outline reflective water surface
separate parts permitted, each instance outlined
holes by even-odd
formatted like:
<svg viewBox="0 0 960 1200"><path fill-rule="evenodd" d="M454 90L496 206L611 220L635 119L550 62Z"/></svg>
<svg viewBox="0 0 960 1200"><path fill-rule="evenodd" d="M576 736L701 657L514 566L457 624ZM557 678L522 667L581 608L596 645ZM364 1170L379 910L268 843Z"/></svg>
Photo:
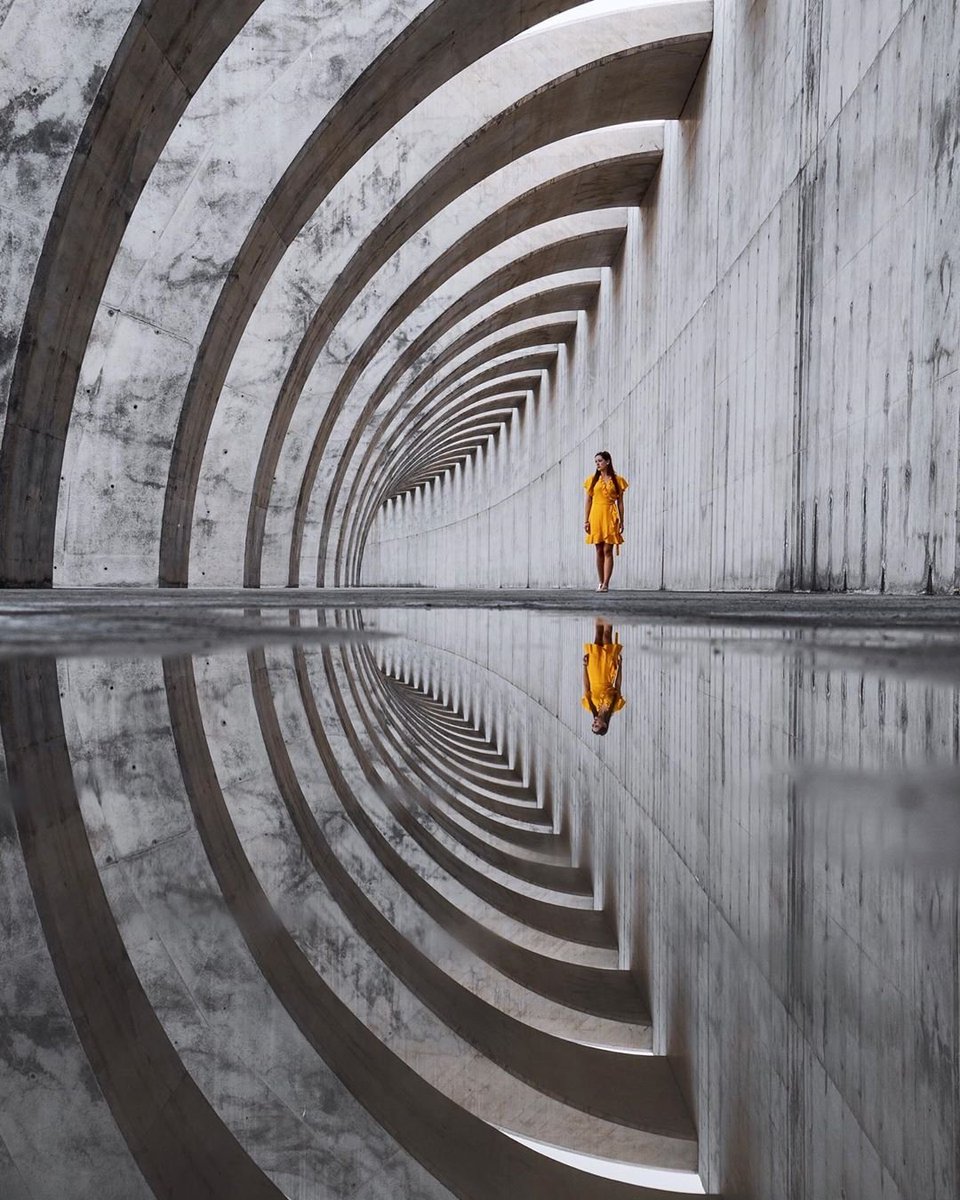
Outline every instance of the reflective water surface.
<svg viewBox="0 0 960 1200"><path fill-rule="evenodd" d="M0 661L0 721L9 786L1 809L0 1196L574 1197L643 1197L690 1193L735 1197L955 1197L958 1193L960 639L951 633L823 632L615 621L610 615L409 608L154 616L135 630L72 630L58 659L40 654L50 631Z"/></svg>

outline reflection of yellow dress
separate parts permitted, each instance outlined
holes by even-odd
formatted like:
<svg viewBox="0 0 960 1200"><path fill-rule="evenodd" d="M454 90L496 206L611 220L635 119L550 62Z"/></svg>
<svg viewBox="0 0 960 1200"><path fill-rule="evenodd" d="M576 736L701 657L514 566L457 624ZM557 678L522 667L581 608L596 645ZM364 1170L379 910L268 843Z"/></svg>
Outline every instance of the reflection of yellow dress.
<svg viewBox="0 0 960 1200"><path fill-rule="evenodd" d="M593 492L589 517L590 531L585 540L587 544L605 543L619 545L624 542L621 534L619 513L617 507L617 493L612 479L602 476L593 488ZM623 477L616 476L621 495L629 485ZM594 475L589 475L584 482L584 489L589 493L593 485Z"/></svg>
<svg viewBox="0 0 960 1200"><path fill-rule="evenodd" d="M589 681L589 694L583 696L582 703L584 709L602 711L617 712L625 706L626 700L616 691L616 679L620 667L622 647L620 643L604 644L588 643L583 646L587 659L586 668Z"/></svg>

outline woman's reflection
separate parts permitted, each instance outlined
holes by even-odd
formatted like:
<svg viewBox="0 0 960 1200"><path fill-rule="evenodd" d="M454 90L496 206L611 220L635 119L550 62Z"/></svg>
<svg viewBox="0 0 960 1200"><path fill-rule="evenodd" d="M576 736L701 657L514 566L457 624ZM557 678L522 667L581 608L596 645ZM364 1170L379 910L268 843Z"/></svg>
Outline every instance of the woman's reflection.
<svg viewBox="0 0 960 1200"><path fill-rule="evenodd" d="M596 617L594 642L584 644L583 665L583 707L592 714L592 733L602 736L607 733L612 715L624 707L626 702L621 693L622 659L622 646L616 639L612 625L601 617Z"/></svg>

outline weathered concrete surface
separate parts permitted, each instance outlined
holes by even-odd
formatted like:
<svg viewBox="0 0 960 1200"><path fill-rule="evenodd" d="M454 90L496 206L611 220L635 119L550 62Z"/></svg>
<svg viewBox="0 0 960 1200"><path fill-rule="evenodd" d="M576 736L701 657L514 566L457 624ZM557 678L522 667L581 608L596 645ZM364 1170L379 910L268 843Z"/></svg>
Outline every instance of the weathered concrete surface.
<svg viewBox="0 0 960 1200"><path fill-rule="evenodd" d="M370 583L428 580L444 585L568 584L591 573L579 529L580 485L598 448L608 448L632 486L627 501L627 547L616 568L623 586L682 588L804 588L950 592L960 583L957 549L957 296L953 281L960 220L955 167L960 117L955 69L960 43L956 5L941 2L743 4L719 0L710 55L680 122L668 125L660 181L631 225L623 260L603 290L595 323L580 332L538 418L527 420L503 450L417 500L381 517L367 546L361 580Z"/></svg>
<svg viewBox="0 0 960 1200"><path fill-rule="evenodd" d="M6 6L1 31L11 62L43 66L39 80L25 79L19 68L4 77L14 136L5 161L13 181L24 169L29 180L32 154L53 160L39 189L45 196L31 243L18 257L29 277L18 297L25 299L41 243L45 247L26 312L11 313L6 358L18 350L2 447L0 532L1 578L7 583L51 583L61 465L82 361L102 293L123 241L125 228L174 129L231 43L245 30L263 49L252 56L269 77L271 27L247 24L260 4L203 0L185 10L173 0L161 0L141 11L117 14L99 31L83 6L39 7L26 0L13 10ZM286 248L329 190L402 115L474 59L538 21L570 7L572 0L501 0L480 12L463 0L439 0L424 21L410 20L415 11L393 4L394 36L385 54L371 37L364 69L338 103L319 115L304 154L296 154L275 194L297 198L293 212L265 205L251 226L218 299L216 313L232 327L221 339L208 326L199 355L213 369L218 390L236 345L234 321L243 323ZM60 62L42 51L62 44L65 37L76 50L77 74L45 113L38 98L43 82L61 70ZM349 83L347 65L335 48L330 51L332 85ZM210 260L216 272L222 251L214 222L214 244L189 257ZM49 229L51 195L69 160L71 164ZM334 16L338 7L318 2L318 27ZM172 179L174 191L189 187L191 170ZM186 267L204 302L204 280ZM195 162L204 149L188 148L187 158ZM313 80L318 74L309 63L300 63ZM114 55L105 71L98 56ZM221 173L229 177L230 159L223 160ZM76 141L89 109L86 134ZM242 190L265 181L242 181Z"/></svg>
<svg viewBox="0 0 960 1200"><path fill-rule="evenodd" d="M958 232L955 187L957 14L944 0L881 3L714 5L712 49L690 92L711 28L709 4L660 5L530 30L568 2L424 5L293 8L283 2L132 9L62 5L35 21L31 0L3 7L4 139L0 196L6 227L0 371L13 399L2 446L3 582L131 583L348 581L567 585L589 566L577 532L578 484L599 441L633 481L622 583L648 587L951 590L960 583L957 548L956 302L952 263ZM630 217L624 251L538 398L446 481L381 510L411 446L381 423L407 384L390 376L389 361L458 295L438 292L445 254L489 253L495 200L529 194L520 227L556 210L566 161L556 138L617 119L681 114L666 130L660 176ZM625 179L599 173L573 207L622 200ZM439 469L453 460L427 440L415 453ZM532 513L558 515L531 535Z"/></svg>

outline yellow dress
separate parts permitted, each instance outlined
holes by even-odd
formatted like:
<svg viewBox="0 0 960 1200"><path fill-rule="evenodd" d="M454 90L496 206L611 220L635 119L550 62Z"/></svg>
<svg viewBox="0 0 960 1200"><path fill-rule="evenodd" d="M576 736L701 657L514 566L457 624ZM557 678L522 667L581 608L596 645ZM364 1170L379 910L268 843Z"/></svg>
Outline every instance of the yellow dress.
<svg viewBox="0 0 960 1200"><path fill-rule="evenodd" d="M589 684L589 692L582 697L582 705L586 710L615 712L619 711L625 706L626 702L616 689L617 676L620 669L622 647L619 642L600 645L596 643L583 644L584 653L587 659L586 668Z"/></svg>
<svg viewBox="0 0 960 1200"><path fill-rule="evenodd" d="M586 544L597 544L601 542L618 546L623 543L617 506L617 493L612 479L601 476L594 487L594 475L589 475L584 482L584 488L589 494L593 486L593 490L589 519L590 531L585 538ZM617 476L621 496L629 485L623 477Z"/></svg>

